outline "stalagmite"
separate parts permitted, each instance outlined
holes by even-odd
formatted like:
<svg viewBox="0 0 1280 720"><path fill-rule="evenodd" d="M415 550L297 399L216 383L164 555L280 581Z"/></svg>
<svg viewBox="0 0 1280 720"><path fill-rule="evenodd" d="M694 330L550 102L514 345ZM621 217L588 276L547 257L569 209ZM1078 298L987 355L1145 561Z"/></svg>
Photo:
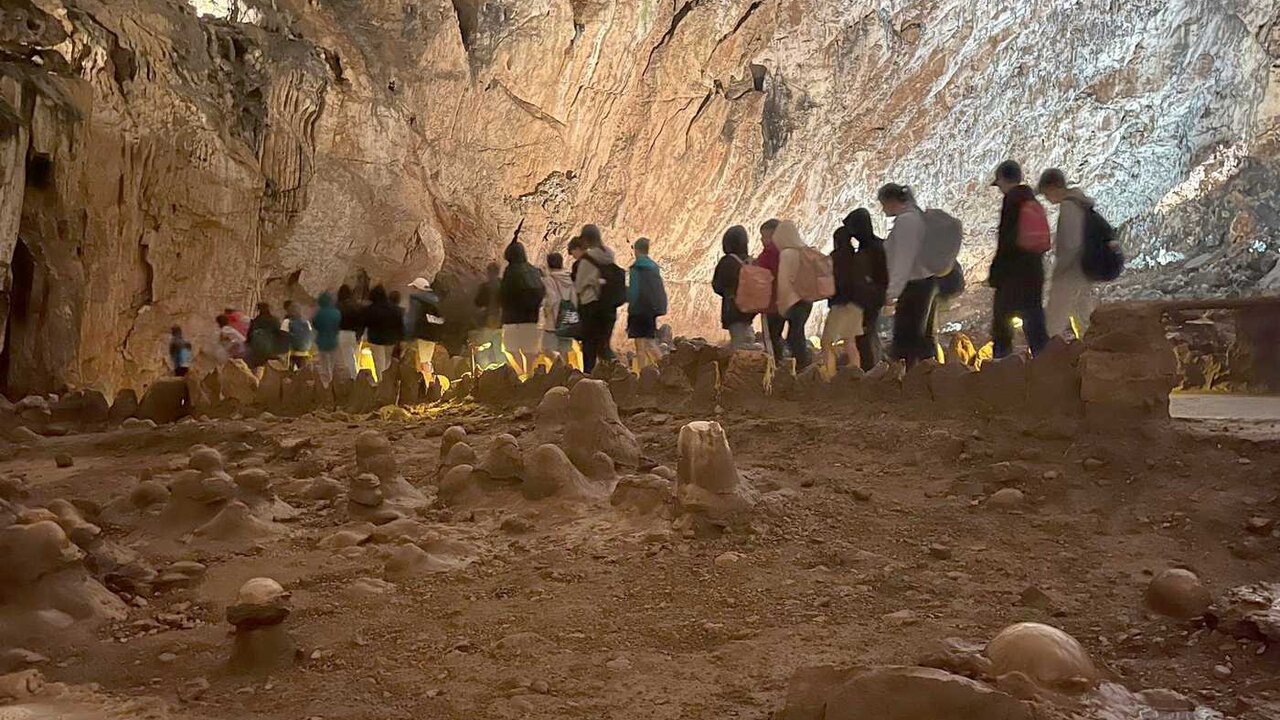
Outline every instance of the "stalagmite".
<svg viewBox="0 0 1280 720"><path fill-rule="evenodd" d="M718 423L709 421L695 421L681 428L678 444L679 459L677 474L676 495L679 512L699 524L724 528L741 522L757 501L757 493L739 474L723 428Z"/></svg>
<svg viewBox="0 0 1280 720"><path fill-rule="evenodd" d="M607 494L608 489L589 479L580 472L558 446L546 444L534 450L526 460L526 472L520 489L526 498L534 500L553 498L580 501L594 500Z"/></svg>
<svg viewBox="0 0 1280 720"><path fill-rule="evenodd" d="M484 458L476 469L484 473L489 479L500 480L519 481L523 476L525 469L523 456L515 437L509 434L502 434L496 438Z"/></svg>
<svg viewBox="0 0 1280 720"><path fill-rule="evenodd" d="M440 447L440 457L442 461L448 456L453 446L461 442L465 442L467 438L466 428L456 425L448 427L441 436Z"/></svg>
<svg viewBox="0 0 1280 720"><path fill-rule="evenodd" d="M595 454L602 451L609 455L619 467L634 468L639 464L640 450L635 437L621 421L607 384L599 380L581 380L570 392L569 416L564 428L561 445L574 465L581 469L590 469Z"/></svg>
<svg viewBox="0 0 1280 720"><path fill-rule="evenodd" d="M227 608L226 619L234 628L232 653L228 666L233 672L270 672L289 668L296 662L297 647L283 625L290 612L289 602L290 594L277 582L269 578L254 578L244 583L237 594L236 603Z"/></svg>

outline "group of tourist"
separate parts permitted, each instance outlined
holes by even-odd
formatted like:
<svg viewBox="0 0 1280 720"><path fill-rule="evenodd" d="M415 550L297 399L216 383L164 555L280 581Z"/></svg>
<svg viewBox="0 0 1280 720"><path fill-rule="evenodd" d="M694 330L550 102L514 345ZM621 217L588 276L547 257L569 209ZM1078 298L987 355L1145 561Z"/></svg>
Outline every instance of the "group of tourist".
<svg viewBox="0 0 1280 720"><path fill-rule="evenodd" d="M868 370L882 359L877 327L886 304L894 307L891 358L911 365L938 354L937 332L940 307L960 295L965 289L964 271L957 258L964 233L958 221L939 210L922 210L908 186L886 183L876 194L882 211L894 221L887 242L875 235L870 212L862 207L851 212L833 234L833 248L825 259L802 241L794 223L772 219L760 227L761 252L754 260L748 253L748 234L740 225L730 228L722 239L723 256L713 273L712 288L722 298L721 322L736 347L756 342L752 324L757 315L763 316L762 338L779 363L789 354L800 371L813 362L805 329L816 301L826 300L829 307L820 342L828 367L844 362ZM992 354L997 359L1012 353L1015 328L1022 328L1032 355L1040 352L1050 336L1070 332L1082 337L1091 311L1091 283L1118 275L1122 260L1110 226L1096 213L1093 200L1067 183L1065 174L1057 168L1043 172L1036 191L1026 184L1020 164L1010 159L998 165L992 184L1003 193L995 257L987 281L995 291L992 312ZM1048 310L1042 304L1045 279L1044 256L1053 248L1055 254ZM1056 233L1052 233L1037 193L1060 208Z"/></svg>
<svg viewBox="0 0 1280 720"><path fill-rule="evenodd" d="M829 304L819 344L827 371L842 363L868 370L884 358L878 328L885 306L893 306L893 335L889 356L909 366L937 355L938 311L965 290L964 270L957 259L964 234L959 222L939 209L922 210L910 187L890 183L877 191L880 208L894 223L886 241L876 235L870 210L858 207L833 232L833 249L826 255L805 244L795 223L771 218L760 227L760 253L752 258L748 231L740 225L729 228L722 237L723 256L714 270L711 289L721 297L720 321L735 348L763 345L780 364L789 354L800 371L814 362L805 328L817 301ZM572 266L557 251L547 255L542 269L532 263L523 244L513 240L504 250L505 267L491 262L473 301L479 313L472 349L479 370L508 363L523 378L539 363L581 352L575 365L590 373L599 361L615 359L611 342L620 306L627 305L626 336L635 341L633 370L638 371L660 359L658 320L669 310L664 281L646 237L634 241L634 262L624 271L596 225L587 225L567 243ZM1061 169L1045 170L1035 191L1026 184L1020 164L1010 159L998 165L992 185L1002 191L997 247L987 281L994 291L992 314L992 355L998 359L1012 353L1015 328L1022 327L1031 353L1039 353L1051 334L1072 332L1081 337L1091 311L1090 286L1103 273L1119 274L1119 265L1101 270L1089 247L1102 245L1122 261L1110 227L1095 211L1093 200L1069 185ZM355 378L366 350L377 377L388 370L402 347L412 347L424 377L430 377L435 344L441 339L440 299L424 277L410 282L407 311L400 293L378 286L357 292L347 285L321 294L308 314L297 302L286 301L278 319L268 303L260 303L252 321L230 307L216 318L218 360L242 359L252 368L285 358L294 369L314 362L322 379ZM174 326L168 349L174 373L184 376L194 360L190 344ZM1044 255L1054 248L1055 262L1047 313L1042 303L1045 278ZM1055 235L1036 193L1061 208ZM763 318L760 334L753 329L755 317Z"/></svg>

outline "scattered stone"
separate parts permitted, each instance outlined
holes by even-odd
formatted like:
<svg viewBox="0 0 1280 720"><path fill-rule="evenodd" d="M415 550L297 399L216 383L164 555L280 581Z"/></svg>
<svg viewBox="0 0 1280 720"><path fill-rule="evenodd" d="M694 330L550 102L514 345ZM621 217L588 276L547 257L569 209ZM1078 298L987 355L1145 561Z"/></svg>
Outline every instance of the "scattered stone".
<svg viewBox="0 0 1280 720"><path fill-rule="evenodd" d="M152 430L158 427L157 423L151 419L145 419L133 417L122 420L120 427L125 430Z"/></svg>
<svg viewBox="0 0 1280 720"><path fill-rule="evenodd" d="M535 524L530 520L524 517L518 516L509 516L502 521L500 528L503 532L514 535L521 535L533 532L536 528Z"/></svg>
<svg viewBox="0 0 1280 720"><path fill-rule="evenodd" d="M993 672L996 676L1018 671L1044 688L1073 692L1089 689L1098 680L1098 674L1088 655L1074 638L1057 628L1037 623L1019 623L1006 628L987 645L986 653L992 664Z"/></svg>
<svg viewBox="0 0 1280 720"><path fill-rule="evenodd" d="M989 505L996 508L1007 509L1019 507L1025 502L1025 497L1022 491L1015 488L1004 488L992 494L988 500Z"/></svg>
<svg viewBox="0 0 1280 720"><path fill-rule="evenodd" d="M841 670L829 667L803 668L793 675L779 720L1031 720L1036 716L1030 707L1014 697L977 681L934 668L890 666Z"/></svg>
<svg viewBox="0 0 1280 720"><path fill-rule="evenodd" d="M615 671L624 671L629 670L632 666L630 660L625 657L617 657L606 662L605 665L608 669Z"/></svg>
<svg viewBox="0 0 1280 720"><path fill-rule="evenodd" d="M915 624L918 620L915 612L909 609L904 609L883 615L881 619L889 623L897 625L908 625Z"/></svg>
<svg viewBox="0 0 1280 720"><path fill-rule="evenodd" d="M40 693L44 686L44 676L36 669L27 669L16 672L0 675L0 703L7 702L20 702ZM24 717L19 707L19 717Z"/></svg>
<svg viewBox="0 0 1280 720"><path fill-rule="evenodd" d="M358 546L368 541L373 535L375 528L373 523L354 523L343 528L319 541L318 546L327 549L339 549Z"/></svg>
<svg viewBox="0 0 1280 720"><path fill-rule="evenodd" d="M931 557L941 560L950 560L953 556L953 550L948 546L940 544L932 544L928 546L928 551Z"/></svg>
<svg viewBox="0 0 1280 720"><path fill-rule="evenodd" d="M192 703L198 701L207 693L211 686L209 681L203 677L198 677L182 683L177 692L180 701L186 703Z"/></svg>
<svg viewBox="0 0 1280 720"><path fill-rule="evenodd" d="M74 466L74 461L72 457L65 453L60 453L54 456L55 466L58 468L68 468Z"/></svg>
<svg viewBox="0 0 1280 720"><path fill-rule="evenodd" d="M26 445L37 445L43 442L44 438L29 428L22 426L17 426L8 433L15 443Z"/></svg>
<svg viewBox="0 0 1280 720"><path fill-rule="evenodd" d="M1153 709L1163 713L1176 713L1193 711L1196 707L1195 703L1186 697L1174 691L1167 689L1149 689L1138 693L1139 698Z"/></svg>
<svg viewBox="0 0 1280 720"><path fill-rule="evenodd" d="M1222 680L1229 679L1233 673L1232 668L1226 665L1220 664L1214 666L1213 670L1214 676Z"/></svg>
<svg viewBox="0 0 1280 720"><path fill-rule="evenodd" d="M618 481L609 500L613 507L630 511L642 515L657 515L669 518L673 499L673 483L669 480L652 473L652 475L624 478Z"/></svg>
<svg viewBox="0 0 1280 720"><path fill-rule="evenodd" d="M1261 536L1270 535L1275 526L1275 520L1271 518L1261 517L1253 517L1248 520L1245 529L1252 534Z"/></svg>
<svg viewBox="0 0 1280 720"><path fill-rule="evenodd" d="M1058 605L1052 597L1038 587L1030 586L1023 590L1019 597L1019 606L1035 608L1045 612L1052 612L1056 609Z"/></svg>
<svg viewBox="0 0 1280 720"><path fill-rule="evenodd" d="M736 552L728 551L716 557L713 563L718 567L726 567L734 565L738 563L742 560L742 555Z"/></svg>
<svg viewBox="0 0 1280 720"><path fill-rule="evenodd" d="M0 651L0 674L6 674L30 668L32 666L46 664L49 659L43 655L23 648L9 648Z"/></svg>
<svg viewBox="0 0 1280 720"><path fill-rule="evenodd" d="M1095 457L1089 457L1082 460L1082 465L1085 470L1092 472L1097 471L1105 467L1107 463L1103 460Z"/></svg>
<svg viewBox="0 0 1280 720"><path fill-rule="evenodd" d="M850 490L850 495L856 500L862 502L870 502L873 498L873 493L868 489L860 487L856 487Z"/></svg>
<svg viewBox="0 0 1280 720"><path fill-rule="evenodd" d="M1180 620L1187 620L1203 616L1208 610L1212 602L1211 595L1194 572L1180 568L1169 568L1154 577L1148 586L1145 597L1147 606L1156 613Z"/></svg>
<svg viewBox="0 0 1280 720"><path fill-rule="evenodd" d="M371 474L384 482L398 475L398 466L389 440L381 433L374 431L366 431L357 436L355 447L358 474Z"/></svg>

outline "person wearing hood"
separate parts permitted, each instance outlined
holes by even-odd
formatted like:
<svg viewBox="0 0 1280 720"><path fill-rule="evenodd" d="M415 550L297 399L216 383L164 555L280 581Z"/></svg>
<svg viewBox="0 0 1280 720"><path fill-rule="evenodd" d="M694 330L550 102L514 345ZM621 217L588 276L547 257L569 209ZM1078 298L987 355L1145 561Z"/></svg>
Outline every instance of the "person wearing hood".
<svg viewBox="0 0 1280 720"><path fill-rule="evenodd" d="M282 336L281 321L273 315L269 304L264 302L257 305L257 314L250 323L248 338L249 347L248 356L249 366L255 369L265 364L269 360L279 356L288 351L287 337Z"/></svg>
<svg viewBox="0 0 1280 720"><path fill-rule="evenodd" d="M870 371L882 359L884 352L879 332L880 314L886 302L889 281L886 250L884 240L875 233L870 211L866 208L857 208L844 219L843 224L857 241L856 256L861 267L867 270L871 282L863 309L863 334L856 340L863 371Z"/></svg>
<svg viewBox="0 0 1280 720"><path fill-rule="evenodd" d="M300 369L308 365L312 356L314 341L314 329L312 325L302 314L302 309L299 304L291 300L287 300L284 305L285 318L282 324L282 328L289 338L289 349L290 365L292 369Z"/></svg>
<svg viewBox="0 0 1280 720"><path fill-rule="evenodd" d="M336 308L340 315L339 343L337 372L346 380L355 380L359 365L358 359L361 339L365 331L365 319L366 305L357 298L350 285L344 284L338 288Z"/></svg>
<svg viewBox="0 0 1280 720"><path fill-rule="evenodd" d="M581 247L575 266L574 287L578 297L582 329L583 371L590 374L599 360L613 360L615 356L611 346L611 339L616 321L617 308L602 298L605 269L616 265L616 258L613 252L603 244L602 233L597 226L589 224L583 227L580 235Z"/></svg>
<svg viewBox="0 0 1280 720"><path fill-rule="evenodd" d="M577 324L577 300L571 272L564 267L564 258L561 253L553 252L546 256L546 270L542 279L545 291L545 296L540 315L540 326L542 330L542 352L552 358L559 356L567 358L572 348L572 338L562 337L557 333L563 324Z"/></svg>
<svg viewBox="0 0 1280 720"><path fill-rule="evenodd" d="M403 338L404 332L404 316L403 309L392 303L385 288L381 285L376 285L369 293L370 302L365 314L367 334L374 365L379 379L390 369L396 348Z"/></svg>
<svg viewBox="0 0 1280 720"><path fill-rule="evenodd" d="M864 265L865 256L859 256L853 246L853 233L843 225L834 231L831 258L836 291L828 301L828 311L821 337L821 344L828 376L835 374L837 346L842 346L849 367L861 367L861 357L857 341L864 332L864 306L870 304L873 291L869 268Z"/></svg>
<svg viewBox="0 0 1280 720"><path fill-rule="evenodd" d="M1087 329L1093 308L1090 282L1084 273L1082 262L1084 249L1086 219L1096 202L1077 188L1069 186L1062 169L1048 169L1041 175L1037 189L1045 198L1060 207L1054 244L1054 261L1046 312L1047 333L1052 336L1072 331L1077 339L1082 339Z"/></svg>
<svg viewBox="0 0 1280 720"><path fill-rule="evenodd" d="M539 270L529 262L524 245L515 240L504 250L504 260L508 263L501 280L500 287L502 338L508 361L522 379L528 377L541 350L541 336L538 325L541 309L546 292L542 276Z"/></svg>
<svg viewBox="0 0 1280 720"><path fill-rule="evenodd" d="M633 248L636 260L629 269L627 336L634 341L638 371L659 361L660 355L657 338L658 333L657 320L668 313L668 302L664 284L659 267L649 254L651 241L642 237L635 242Z"/></svg>
<svg viewBox="0 0 1280 720"><path fill-rule="evenodd" d="M317 353L317 370L322 382L326 385L331 384L336 368L340 365L339 355L342 314L335 305L333 295L326 291L321 293L317 300L317 309L312 318L311 323L315 336L315 345Z"/></svg>
<svg viewBox="0 0 1280 720"><path fill-rule="evenodd" d="M1025 182L1022 167L1015 160L1005 160L997 167L992 186L999 188L1003 196L998 229L998 244L989 272L988 284L995 289L992 314L993 357L997 359L1008 356L1013 350L1015 318L1019 318L1032 355L1037 355L1048 341L1043 301L1044 270L1042 253L1024 249L1018 242L1022 227L1021 213L1032 203L1040 205L1034 192Z"/></svg>
<svg viewBox="0 0 1280 720"><path fill-rule="evenodd" d="M741 268L752 262L748 249L749 237L746 229L741 226L733 226L726 231L722 238L722 246L723 256L718 263L713 273L712 290L721 297L721 309L720 318L722 327L730 333L731 347L738 349L750 346L755 341L752 326L755 315L751 313L745 313L739 310L736 303L736 296Z"/></svg>
<svg viewBox="0 0 1280 720"><path fill-rule="evenodd" d="M782 323L786 323L786 344L795 362L795 370L798 374L810 365L811 359L806 332L806 325L813 308L813 303L802 299L796 284L802 262L801 252L805 246L795 222L783 221L777 227L772 236L772 243L778 251L778 268L775 281L775 293L777 308L777 328L771 331L778 336L782 336ZM775 358L781 362L780 350L775 347Z"/></svg>
<svg viewBox="0 0 1280 720"><path fill-rule="evenodd" d="M936 349L932 335L932 317L936 309L938 281L922 262L926 230L924 217L909 187L891 183L879 188L878 199L885 214L894 218L894 224L885 246L888 278L886 297L891 302L896 301L891 355L896 360L904 360L909 367L936 355Z"/></svg>
<svg viewBox="0 0 1280 720"><path fill-rule="evenodd" d="M434 379L433 361L437 342L440 340L444 322L441 316L439 295L432 289L428 280L423 277L419 277L410 282L409 311L406 319L408 335L413 341L417 365L425 383L430 384Z"/></svg>

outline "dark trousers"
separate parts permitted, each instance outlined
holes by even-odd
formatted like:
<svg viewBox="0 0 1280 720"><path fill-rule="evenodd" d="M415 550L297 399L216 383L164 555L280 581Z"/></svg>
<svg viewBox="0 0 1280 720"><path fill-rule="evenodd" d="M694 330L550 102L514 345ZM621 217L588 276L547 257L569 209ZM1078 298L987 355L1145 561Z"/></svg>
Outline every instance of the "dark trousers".
<svg viewBox="0 0 1280 720"><path fill-rule="evenodd" d="M879 363L883 356L884 352L879 330L879 323L881 308L877 307L864 309L864 334L858 338L856 342L861 358L861 366L864 371L870 371Z"/></svg>
<svg viewBox="0 0 1280 720"><path fill-rule="evenodd" d="M766 325L770 336L771 346L776 361L780 365L783 359L783 338L784 324L786 331L786 346L795 360L797 372L807 367L811 362L811 355L805 331L805 327L813 308L813 303L802 301L792 306L785 315L766 315Z"/></svg>
<svg viewBox="0 0 1280 720"><path fill-rule="evenodd" d="M583 368L585 373L591 373L598 360L611 360L615 357L611 347L611 339L616 319L616 309L597 301L579 307L582 332L581 342L583 355Z"/></svg>
<svg viewBox="0 0 1280 720"><path fill-rule="evenodd" d="M1014 341L1014 317L1020 318L1028 345L1033 355L1038 354L1048 341L1045 313L1042 302L1043 282L1015 282L996 288L993 302L992 321L993 357L1002 358L1012 354Z"/></svg>
<svg viewBox="0 0 1280 720"><path fill-rule="evenodd" d="M907 282L897 301L894 319L894 330L891 355L897 360L905 360L909 367L925 359L935 357L936 352L932 326L936 314L937 294L937 281L935 277Z"/></svg>

